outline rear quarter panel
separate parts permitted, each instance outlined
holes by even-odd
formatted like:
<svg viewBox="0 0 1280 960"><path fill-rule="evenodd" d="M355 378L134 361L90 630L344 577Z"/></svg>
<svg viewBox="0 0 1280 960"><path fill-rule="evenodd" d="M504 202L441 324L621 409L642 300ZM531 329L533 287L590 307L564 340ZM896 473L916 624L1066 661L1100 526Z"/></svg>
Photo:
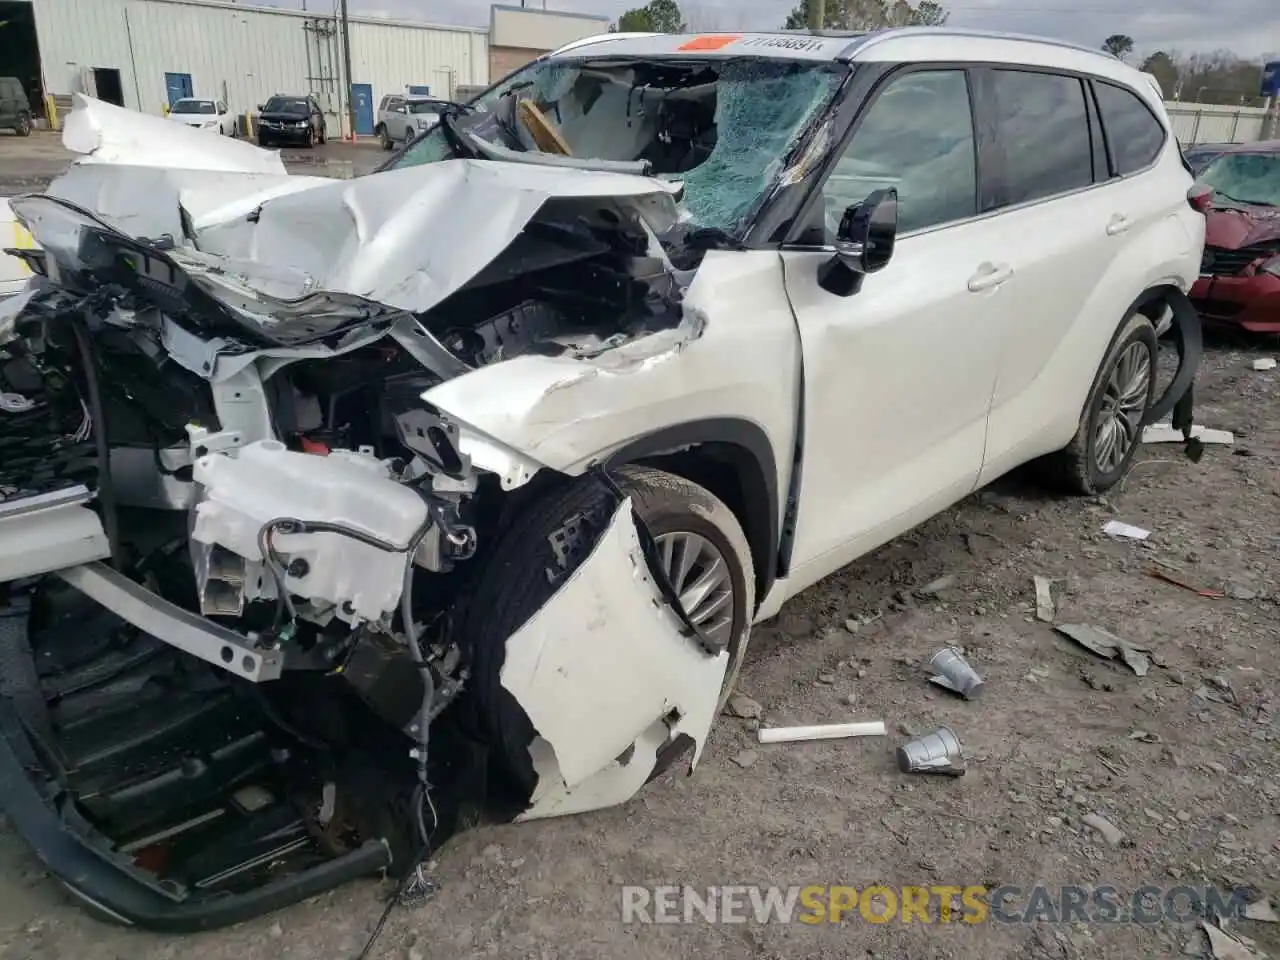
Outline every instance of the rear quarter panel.
<svg viewBox="0 0 1280 960"><path fill-rule="evenodd" d="M1031 366L999 385L993 405L981 483L986 483L1023 462L1064 447L1074 434L1095 377L1113 337L1134 302L1146 290L1166 284L1188 292L1198 275L1205 237L1205 218L1191 208L1185 197L1193 182L1182 163L1177 144L1171 133L1159 160L1147 171L1100 185L1080 196L1093 198L1080 204L1081 213L1087 208L1095 215L1099 248L1114 240L1097 276L1084 278L1086 294L1073 321L1065 329L1042 331L1042 349L1028 356ZM1116 213L1131 220L1133 228L1116 238L1106 235L1107 220ZM1153 92L1134 85L1152 105L1168 129L1168 118Z"/></svg>

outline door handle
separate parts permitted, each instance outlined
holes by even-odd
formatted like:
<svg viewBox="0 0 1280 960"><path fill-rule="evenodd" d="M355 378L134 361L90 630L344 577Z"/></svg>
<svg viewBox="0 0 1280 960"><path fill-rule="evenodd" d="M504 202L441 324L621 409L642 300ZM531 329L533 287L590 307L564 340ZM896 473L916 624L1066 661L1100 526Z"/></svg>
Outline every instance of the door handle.
<svg viewBox="0 0 1280 960"><path fill-rule="evenodd" d="M1114 214L1110 220L1106 228L1107 235L1112 236L1123 233L1129 229L1131 224L1128 218L1122 214Z"/></svg>
<svg viewBox="0 0 1280 960"><path fill-rule="evenodd" d="M980 292L997 287L1002 284L1013 275L1013 268L1006 264L993 264L988 261L979 266L978 271L968 280L967 287L970 292Z"/></svg>

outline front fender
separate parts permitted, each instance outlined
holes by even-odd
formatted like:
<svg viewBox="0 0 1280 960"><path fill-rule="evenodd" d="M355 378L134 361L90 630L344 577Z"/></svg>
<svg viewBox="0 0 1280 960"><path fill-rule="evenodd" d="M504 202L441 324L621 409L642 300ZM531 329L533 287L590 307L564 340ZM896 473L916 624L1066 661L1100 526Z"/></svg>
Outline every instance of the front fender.
<svg viewBox="0 0 1280 960"><path fill-rule="evenodd" d="M520 485L522 475L539 465L572 475L654 436L666 437L664 450L645 449L645 456L714 439L768 452L756 458L766 462L771 490L788 490L800 384L799 342L775 252L712 252L706 256L684 300L685 320L676 328L651 334L588 358L525 355L484 367L449 380L427 391L422 398L460 425L462 450L479 466L505 475L504 486ZM684 436L688 424L730 420L758 439L744 443L732 436ZM521 469L513 458L526 461Z"/></svg>

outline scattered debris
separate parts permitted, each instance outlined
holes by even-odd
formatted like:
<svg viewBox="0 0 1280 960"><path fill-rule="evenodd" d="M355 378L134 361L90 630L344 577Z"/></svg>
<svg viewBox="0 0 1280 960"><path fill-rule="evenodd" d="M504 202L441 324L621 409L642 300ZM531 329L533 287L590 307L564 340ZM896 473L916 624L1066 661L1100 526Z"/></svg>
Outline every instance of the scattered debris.
<svg viewBox="0 0 1280 960"><path fill-rule="evenodd" d="M1252 366L1253 370L1258 371L1268 371L1276 368L1277 364L1276 358L1259 358L1254 360Z"/></svg>
<svg viewBox="0 0 1280 960"><path fill-rule="evenodd" d="M729 715L744 719L759 719L763 713L763 709L760 704L744 694L735 694L728 700L727 709Z"/></svg>
<svg viewBox="0 0 1280 960"><path fill-rule="evenodd" d="M858 632L862 625L858 619L852 618L846 620L844 625L846 630L851 634L855 634Z"/></svg>
<svg viewBox="0 0 1280 960"><path fill-rule="evenodd" d="M1042 576L1034 576L1034 581L1036 601L1036 616L1040 621L1052 623L1055 615L1055 606L1052 594L1052 580Z"/></svg>
<svg viewBox="0 0 1280 960"><path fill-rule="evenodd" d="M1054 626L1055 630L1099 656L1108 659L1121 659L1137 676L1146 676L1151 666L1150 649L1132 644L1099 627L1082 624L1060 624Z"/></svg>
<svg viewBox="0 0 1280 960"><path fill-rule="evenodd" d="M898 731L909 738L914 737L918 735L918 731L913 725L906 721L901 721L896 725Z"/></svg>
<svg viewBox="0 0 1280 960"><path fill-rule="evenodd" d="M1193 592L1202 597L1212 599L1224 599L1226 594L1220 590L1198 587L1166 569L1153 568L1147 571L1149 576L1172 584Z"/></svg>
<svg viewBox="0 0 1280 960"><path fill-rule="evenodd" d="M1162 742L1162 738L1157 734L1139 730L1135 730L1129 734L1128 739L1151 744L1157 744Z"/></svg>
<svg viewBox="0 0 1280 960"><path fill-rule="evenodd" d="M1107 819L1096 813L1089 813L1082 817L1082 823L1092 828L1102 835L1103 839L1112 847L1119 847L1125 840L1125 834Z"/></svg>
<svg viewBox="0 0 1280 960"><path fill-rule="evenodd" d="M1147 426L1143 431L1142 442L1147 444L1166 443L1182 443L1186 441L1182 431L1174 428L1168 423L1158 423ZM1235 436L1231 431L1206 428L1200 425L1193 425L1190 438L1206 445L1233 445Z"/></svg>
<svg viewBox="0 0 1280 960"><path fill-rule="evenodd" d="M732 762L738 766L745 769L755 764L758 758L758 752L748 749L740 752L732 758Z"/></svg>
<svg viewBox="0 0 1280 960"><path fill-rule="evenodd" d="M930 660L930 666L938 673L930 678L930 682L961 695L968 700L976 699L984 688L984 681L963 657L960 648L948 647L936 653Z"/></svg>
<svg viewBox="0 0 1280 960"><path fill-rule="evenodd" d="M1087 670L1081 670L1079 675L1081 680L1092 689L1104 692L1114 692L1114 686L1108 681L1100 679Z"/></svg>
<svg viewBox="0 0 1280 960"><path fill-rule="evenodd" d="M1212 924L1202 921L1202 927L1209 940L1210 949L1215 960L1262 960L1262 956L1250 949L1243 943Z"/></svg>
<svg viewBox="0 0 1280 960"><path fill-rule="evenodd" d="M904 773L936 774L950 776L962 776L965 772L962 744L950 727L942 726L933 731L915 738L897 749L896 755L899 768Z"/></svg>
<svg viewBox="0 0 1280 960"><path fill-rule="evenodd" d="M1276 912L1269 900L1262 899L1246 905L1243 912L1244 917L1251 920L1272 923L1280 922L1280 916Z"/></svg>
<svg viewBox="0 0 1280 960"><path fill-rule="evenodd" d="M824 685L830 685L835 683L837 678L835 673L825 672L818 675L817 682Z"/></svg>
<svg viewBox="0 0 1280 960"><path fill-rule="evenodd" d="M916 591L921 597L935 595L953 586L956 579L953 575L945 575L938 578Z"/></svg>
<svg viewBox="0 0 1280 960"><path fill-rule="evenodd" d="M1150 531L1142 528L1118 521L1114 520L1107 522L1103 528L1103 532L1113 537L1140 540L1146 540L1150 535Z"/></svg>
<svg viewBox="0 0 1280 960"><path fill-rule="evenodd" d="M1259 599L1257 592L1249 588L1236 583L1229 584L1225 592L1227 597L1237 600L1248 601Z"/></svg>
<svg viewBox="0 0 1280 960"><path fill-rule="evenodd" d="M769 728L762 727L758 731L758 739L760 743L774 743L870 736L884 736L887 732L883 720L869 722L854 722L838 724Z"/></svg>

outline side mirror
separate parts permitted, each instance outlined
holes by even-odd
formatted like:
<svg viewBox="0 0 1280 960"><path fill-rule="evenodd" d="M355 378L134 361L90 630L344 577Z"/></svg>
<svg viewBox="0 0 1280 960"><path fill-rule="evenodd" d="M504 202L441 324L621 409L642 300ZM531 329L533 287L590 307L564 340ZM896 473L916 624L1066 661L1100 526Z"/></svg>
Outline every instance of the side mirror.
<svg viewBox="0 0 1280 960"><path fill-rule="evenodd" d="M818 267L818 282L822 288L838 296L850 296L858 292L865 275L883 269L892 257L898 226L898 202L896 188L876 190L859 204L848 207L842 216L835 240L835 253L832 259Z"/></svg>
<svg viewBox="0 0 1280 960"><path fill-rule="evenodd" d="M264 104L258 104L257 106L257 110L261 112L264 108Z"/></svg>

